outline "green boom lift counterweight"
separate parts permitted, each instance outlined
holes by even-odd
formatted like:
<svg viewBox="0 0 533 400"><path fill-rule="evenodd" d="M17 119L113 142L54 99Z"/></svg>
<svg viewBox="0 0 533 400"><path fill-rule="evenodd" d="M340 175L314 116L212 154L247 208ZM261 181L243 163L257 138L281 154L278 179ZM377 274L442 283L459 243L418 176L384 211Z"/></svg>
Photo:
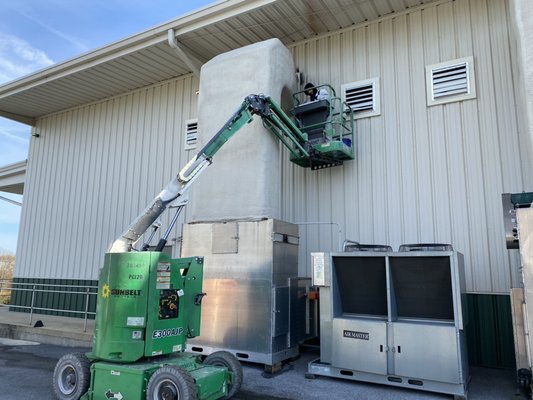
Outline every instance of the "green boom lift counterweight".
<svg viewBox="0 0 533 400"><path fill-rule="evenodd" d="M203 257L172 259L162 252L171 231L186 203L184 195L203 170L211 164L213 156L239 129L251 121L254 115L260 115L265 126L271 130L289 150L291 161L301 166L316 169L339 165L345 160L354 159L352 115L335 110L334 103L339 99L332 97L330 101L299 104L293 110L297 124L269 97L260 95L249 95L238 110L214 136L166 186L112 245L105 257L104 265L100 272L94 337L92 352L85 354L66 354L56 364L53 379L54 390L59 400L202 400L229 399L238 391L242 383L242 369L237 359L229 352L221 351L213 353L202 361L199 355L184 354L186 340L200 335L203 271ZM157 220L170 204L176 204L176 213L154 251L147 251L150 240L159 226ZM133 246L152 225L153 231L147 243L138 251ZM317 121L315 113L322 113Z"/></svg>

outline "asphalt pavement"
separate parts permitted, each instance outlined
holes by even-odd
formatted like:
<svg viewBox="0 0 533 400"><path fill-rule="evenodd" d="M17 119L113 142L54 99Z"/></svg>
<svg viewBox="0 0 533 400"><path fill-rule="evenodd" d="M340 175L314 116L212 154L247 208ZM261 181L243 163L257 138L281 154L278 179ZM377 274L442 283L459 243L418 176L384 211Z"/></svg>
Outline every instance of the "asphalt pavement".
<svg viewBox="0 0 533 400"><path fill-rule="evenodd" d="M352 399L371 400L437 400L450 399L450 396L414 390L402 389L386 386L322 377L310 380L305 378L307 362L317 357L316 349L304 349L300 358L285 365L280 373L266 376L261 365L251 364L243 364L244 383L241 391L233 400L348 400ZM69 347L26 341L0 338L0 400L24 400L28 399L55 400L52 387L52 375L56 362L63 354L90 351L89 347ZM515 384L514 371L479 368L471 368L472 378L469 391L469 400L502 400L523 398Z"/></svg>

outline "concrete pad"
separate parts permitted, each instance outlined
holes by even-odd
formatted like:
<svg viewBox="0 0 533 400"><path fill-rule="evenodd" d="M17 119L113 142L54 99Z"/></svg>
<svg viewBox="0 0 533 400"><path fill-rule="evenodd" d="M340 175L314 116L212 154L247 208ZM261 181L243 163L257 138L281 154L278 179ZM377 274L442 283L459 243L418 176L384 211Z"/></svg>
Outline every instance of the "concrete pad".
<svg viewBox="0 0 533 400"><path fill-rule="evenodd" d="M213 158L213 165L209 167L194 186L190 205L193 222L251 218L280 218L280 144L278 139L262 125L261 117L255 117L252 123L242 128ZM201 70L198 118L198 149L205 145L241 105L245 97L250 94L263 94L271 96L275 101L288 108L292 105L291 95L295 87L295 69L291 52L277 39L271 39L219 55L204 65Z"/></svg>
<svg viewBox="0 0 533 400"><path fill-rule="evenodd" d="M92 345L94 325L94 320L89 320L86 327L83 319L38 314L33 316L32 324L30 324L29 314L27 313L9 311L7 307L0 307L0 337L5 339L18 340L65 346L77 346L84 347ZM33 325L37 320L42 320L44 327L34 327Z"/></svg>

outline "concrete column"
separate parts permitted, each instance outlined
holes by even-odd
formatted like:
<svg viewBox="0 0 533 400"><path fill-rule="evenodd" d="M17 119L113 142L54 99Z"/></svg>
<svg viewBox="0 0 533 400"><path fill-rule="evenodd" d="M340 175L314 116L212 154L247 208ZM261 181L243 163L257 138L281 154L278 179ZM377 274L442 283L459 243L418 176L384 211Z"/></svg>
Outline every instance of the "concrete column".
<svg viewBox="0 0 533 400"><path fill-rule="evenodd" d="M213 158L213 163L199 179L193 189L193 200L190 204L193 222L251 218L280 218L280 144L277 138L264 127L260 117L255 117L252 123L242 128ZM277 39L272 39L218 55L201 68L198 119L199 134L198 139L200 149L217 132L241 104L245 97L250 94L264 94L270 96L284 107L292 105L291 94L295 86L295 69L292 56L287 48Z"/></svg>

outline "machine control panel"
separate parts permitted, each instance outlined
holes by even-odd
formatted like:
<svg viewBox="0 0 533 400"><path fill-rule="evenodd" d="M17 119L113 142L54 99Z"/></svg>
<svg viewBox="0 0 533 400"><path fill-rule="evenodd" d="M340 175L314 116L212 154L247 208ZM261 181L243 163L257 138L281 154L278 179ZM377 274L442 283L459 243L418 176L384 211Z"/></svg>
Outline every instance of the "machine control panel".
<svg viewBox="0 0 533 400"><path fill-rule="evenodd" d="M520 208L530 208L533 202L533 192L525 192L516 194L506 193L502 194L502 200L504 224L507 249L519 249L519 234L517 224L516 210Z"/></svg>

